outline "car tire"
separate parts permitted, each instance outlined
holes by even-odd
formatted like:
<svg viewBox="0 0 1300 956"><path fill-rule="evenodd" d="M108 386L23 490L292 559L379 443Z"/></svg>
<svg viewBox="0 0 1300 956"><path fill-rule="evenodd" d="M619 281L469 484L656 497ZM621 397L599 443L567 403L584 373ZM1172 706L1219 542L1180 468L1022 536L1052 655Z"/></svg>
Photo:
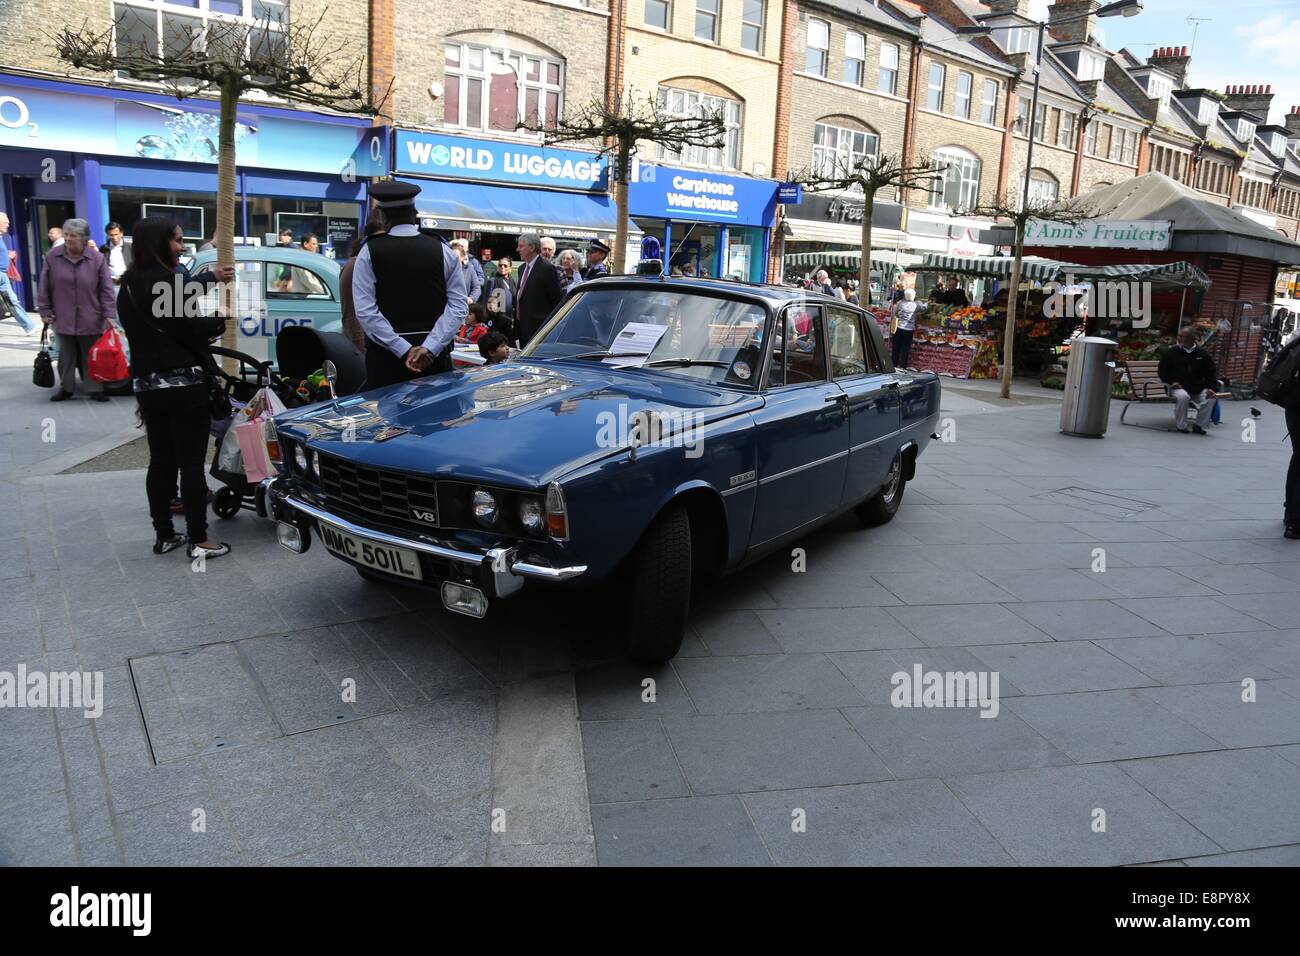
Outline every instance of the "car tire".
<svg viewBox="0 0 1300 956"><path fill-rule="evenodd" d="M894 458L884 484L878 492L855 508L855 513L865 525L874 526L885 524L892 519L900 507L907 482L903 477L903 463L901 454Z"/></svg>
<svg viewBox="0 0 1300 956"><path fill-rule="evenodd" d="M689 610L692 575L692 541L689 515L683 506L673 506L659 515L644 536L633 557L630 569L630 614L626 634L626 654L633 661L654 664L668 662L678 651L683 643Z"/></svg>

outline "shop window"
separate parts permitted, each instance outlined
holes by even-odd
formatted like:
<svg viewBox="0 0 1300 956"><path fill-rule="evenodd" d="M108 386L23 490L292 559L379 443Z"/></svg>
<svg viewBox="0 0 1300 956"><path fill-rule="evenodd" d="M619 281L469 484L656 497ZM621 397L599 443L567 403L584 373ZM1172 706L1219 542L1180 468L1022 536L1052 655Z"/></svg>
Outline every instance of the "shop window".
<svg viewBox="0 0 1300 956"><path fill-rule="evenodd" d="M815 18L808 19L806 46L805 72L819 76L826 76L827 72L829 41L829 23Z"/></svg>
<svg viewBox="0 0 1300 956"><path fill-rule="evenodd" d="M949 209L968 209L977 206L982 163L975 155L957 147L948 147L932 154L932 169L941 174L932 187L930 204L934 208Z"/></svg>
<svg viewBox="0 0 1300 956"><path fill-rule="evenodd" d="M285 48L284 30L288 22L288 5L280 0L119 0L113 4L115 50L119 56L147 54L164 58L173 58L204 50L218 38L229 43L233 33L225 28L227 24L243 24L253 29L233 31L245 47L233 53L239 56L281 56ZM147 74L136 78L151 78Z"/></svg>
<svg viewBox="0 0 1300 956"><path fill-rule="evenodd" d="M717 30L720 0L696 0L695 38L709 42L717 42Z"/></svg>
<svg viewBox="0 0 1300 956"><path fill-rule="evenodd" d="M659 159L666 159L696 166L720 169L738 169L740 159L740 134L742 115L742 104L737 101L693 91L661 86L658 90L657 106L666 116L700 117L712 114L722 117L725 129L720 147L687 146L680 154L659 146L657 154Z"/></svg>
<svg viewBox="0 0 1300 956"><path fill-rule="evenodd" d="M864 81L865 69L865 36L855 31L846 31L845 40L845 57L843 71L844 82L860 87Z"/></svg>
<svg viewBox="0 0 1300 956"><path fill-rule="evenodd" d="M843 178L858 168L866 159L877 156L879 149L879 138L876 134L817 122L814 127L814 140L812 154L812 167L814 175L829 179Z"/></svg>
<svg viewBox="0 0 1300 956"><path fill-rule="evenodd" d="M741 45L743 49L762 54L763 44L766 0L743 0L741 31Z"/></svg>
<svg viewBox="0 0 1300 956"><path fill-rule="evenodd" d="M981 121L988 125L996 125L997 101L999 90L999 84L993 80L985 80L983 84L983 96L981 106Z"/></svg>
<svg viewBox="0 0 1300 956"><path fill-rule="evenodd" d="M944 88L946 69L942 64L932 63L929 68L928 75L927 102L927 108L939 112L943 111L944 93Z"/></svg>
<svg viewBox="0 0 1300 956"><path fill-rule="evenodd" d="M644 13L644 20L646 25L665 30L671 30L671 3L667 0L645 0Z"/></svg>
<svg viewBox="0 0 1300 956"><path fill-rule="evenodd" d="M452 43L445 47L444 70L444 124L455 127L513 133L521 120L529 125L550 128L557 123L562 109L564 70L563 62L502 48Z"/></svg>
<svg viewBox="0 0 1300 956"><path fill-rule="evenodd" d="M896 94L899 63L899 47L892 43L882 43L881 46L878 91L893 95Z"/></svg>
<svg viewBox="0 0 1300 956"><path fill-rule="evenodd" d="M836 380L866 374L868 367L863 337L857 313L829 307L827 315L828 344L832 375Z"/></svg>

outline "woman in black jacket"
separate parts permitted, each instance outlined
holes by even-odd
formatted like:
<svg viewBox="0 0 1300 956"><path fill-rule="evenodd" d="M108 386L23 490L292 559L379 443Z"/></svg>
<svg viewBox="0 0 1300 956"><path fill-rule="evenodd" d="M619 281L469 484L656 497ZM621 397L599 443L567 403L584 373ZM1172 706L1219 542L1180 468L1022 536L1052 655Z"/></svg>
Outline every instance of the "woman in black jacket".
<svg viewBox="0 0 1300 956"><path fill-rule="evenodd" d="M154 554L166 553L189 542L189 557L214 557L229 553L230 546L207 538L207 490L205 464L211 418L206 375L216 365L208 348L209 341L224 332L224 319L201 313L192 298L213 283L233 279L233 267L220 267L191 278L178 259L184 248L181 229L172 219L148 216L137 223L133 231L132 264L122 277L116 312L130 344L130 370L150 452L146 489L155 534ZM170 507L178 470L188 535L175 534Z"/></svg>

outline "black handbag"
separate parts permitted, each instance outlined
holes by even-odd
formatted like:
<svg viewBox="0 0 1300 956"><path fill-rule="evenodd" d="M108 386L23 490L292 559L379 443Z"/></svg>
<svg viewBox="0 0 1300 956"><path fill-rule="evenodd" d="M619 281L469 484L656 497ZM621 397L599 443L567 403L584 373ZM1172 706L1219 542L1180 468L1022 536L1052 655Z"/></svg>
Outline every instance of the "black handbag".
<svg viewBox="0 0 1300 956"><path fill-rule="evenodd" d="M41 349L36 356L34 361L32 379L34 386L42 388L49 388L55 385L55 374L51 356L47 347L49 330L49 326L44 324L41 335Z"/></svg>
<svg viewBox="0 0 1300 956"><path fill-rule="evenodd" d="M176 337L173 333L153 323L139 307L129 284L123 283L125 289L138 318L147 326L181 346L196 357L198 366L203 369L202 378L206 387L210 416L217 421L223 421L234 415L234 408L222 382L216 364L211 355L206 349L196 350Z"/></svg>

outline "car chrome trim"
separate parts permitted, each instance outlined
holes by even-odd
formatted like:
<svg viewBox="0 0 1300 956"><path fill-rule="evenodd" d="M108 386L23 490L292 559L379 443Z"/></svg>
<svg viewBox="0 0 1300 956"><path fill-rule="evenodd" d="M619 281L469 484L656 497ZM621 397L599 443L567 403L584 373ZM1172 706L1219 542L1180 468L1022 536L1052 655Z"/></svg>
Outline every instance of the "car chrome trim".
<svg viewBox="0 0 1300 956"><path fill-rule="evenodd" d="M855 452L897 436L904 430L900 429L851 447L849 452Z"/></svg>
<svg viewBox="0 0 1300 956"><path fill-rule="evenodd" d="M723 498L743 491L754 489L758 486L758 481L749 481L744 484L721 491L720 494Z"/></svg>
<svg viewBox="0 0 1300 956"><path fill-rule="evenodd" d="M850 454L847 448L829 456L797 466L780 473L764 477L759 479L759 484L767 484L826 463Z"/></svg>
<svg viewBox="0 0 1300 956"><path fill-rule="evenodd" d="M505 550L498 548L485 553L466 551L429 541L425 541L392 534L359 525L287 493L278 493L283 504L319 521L335 525L350 533L391 546L411 549L424 554L459 563L480 566L504 553L507 557L509 574L552 581L565 581L583 574L587 569L586 565L555 567L542 563L536 559L522 560L513 548Z"/></svg>

